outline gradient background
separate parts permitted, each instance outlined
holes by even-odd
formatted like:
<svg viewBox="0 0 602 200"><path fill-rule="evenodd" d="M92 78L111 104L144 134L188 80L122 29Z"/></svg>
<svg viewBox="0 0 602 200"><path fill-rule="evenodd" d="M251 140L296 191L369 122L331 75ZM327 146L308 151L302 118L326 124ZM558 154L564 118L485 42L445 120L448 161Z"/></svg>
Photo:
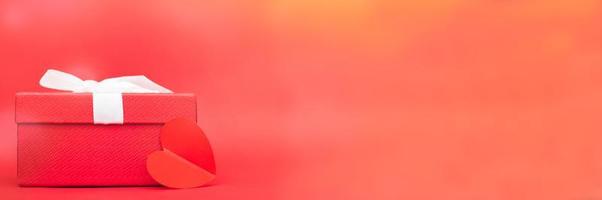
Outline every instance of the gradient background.
<svg viewBox="0 0 602 200"><path fill-rule="evenodd" d="M0 194L3 199L130 199L134 197L147 199L184 198L213 199L508 199L559 199L582 200L602 199L602 2L598 0L551 1L389 0L366 0L176 1L16 1L0 1ZM87 79L103 79L111 76L143 74L175 91L196 93L198 97L199 123L213 144L218 166L218 182L215 186L186 190L170 190L159 188L16 188L16 127L14 123L14 93L18 91L44 91L36 83L47 67L63 70Z"/></svg>

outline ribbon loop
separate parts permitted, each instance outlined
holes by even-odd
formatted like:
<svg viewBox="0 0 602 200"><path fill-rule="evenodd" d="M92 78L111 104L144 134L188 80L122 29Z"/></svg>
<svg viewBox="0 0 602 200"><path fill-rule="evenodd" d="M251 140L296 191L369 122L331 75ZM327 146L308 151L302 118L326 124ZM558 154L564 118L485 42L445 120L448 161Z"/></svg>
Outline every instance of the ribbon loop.
<svg viewBox="0 0 602 200"><path fill-rule="evenodd" d="M93 111L95 124L123 124L123 105L121 93L171 93L173 92L159 85L142 75L134 76L127 76L111 78L106 79L99 82L94 80L83 80L71 74L56 70L48 69L39 82L41 86L46 88L65 91L71 91L75 93L93 93Z"/></svg>
<svg viewBox="0 0 602 200"><path fill-rule="evenodd" d="M78 93L92 92L115 93L171 93L173 92L159 85L142 75L134 76L128 76L109 78L98 82L94 80L83 80L71 74L56 70L50 69L41 77L39 84L43 87L51 89L66 91L70 91Z"/></svg>

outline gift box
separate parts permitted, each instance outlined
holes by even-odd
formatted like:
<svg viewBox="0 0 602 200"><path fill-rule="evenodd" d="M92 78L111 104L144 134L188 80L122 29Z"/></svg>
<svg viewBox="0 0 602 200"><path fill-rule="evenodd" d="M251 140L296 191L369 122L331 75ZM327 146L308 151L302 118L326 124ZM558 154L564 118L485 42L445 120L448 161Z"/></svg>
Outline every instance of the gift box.
<svg viewBox="0 0 602 200"><path fill-rule="evenodd" d="M113 186L128 185L132 186L153 185L157 184L147 173L145 165L146 156L152 152L160 149L159 134L163 123L174 118L187 118L196 122L196 100L194 94L123 94L123 124L94 124L93 117L93 96L89 93L17 93L16 98L16 118L18 139L17 143L18 153L18 183L23 186Z"/></svg>
<svg viewBox="0 0 602 200"><path fill-rule="evenodd" d="M196 97L191 93L174 93L156 84L143 76L132 76L107 79L100 82L92 81L84 81L72 75L50 69L40 81L40 85L48 88L73 92L16 93L15 119L17 126L17 166L18 184L22 186L141 186L154 185L158 183L147 173L146 162L147 156L154 151L161 150L160 136L161 128L167 121L177 118L189 119L196 122Z"/></svg>

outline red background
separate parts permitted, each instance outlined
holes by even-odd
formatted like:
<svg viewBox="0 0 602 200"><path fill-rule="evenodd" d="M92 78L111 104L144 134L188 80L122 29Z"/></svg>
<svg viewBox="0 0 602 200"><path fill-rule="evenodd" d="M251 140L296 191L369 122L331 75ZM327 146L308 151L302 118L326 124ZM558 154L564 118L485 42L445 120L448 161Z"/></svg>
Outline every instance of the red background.
<svg viewBox="0 0 602 200"><path fill-rule="evenodd" d="M3 199L120 199L141 198L268 199L602 199L602 32L602 5L599 0L555 1L507 1L427 0L419 1L373 0L330 1L314 0L230 1L59 1L0 1L0 193ZM16 186L16 127L14 123L14 93L18 91L40 91L37 81L48 67L63 70L87 79L100 79L113 76L143 74L175 91L196 93L198 97L199 123L213 144L218 166L218 184L208 187L186 190L169 190L161 188L20 188Z"/></svg>

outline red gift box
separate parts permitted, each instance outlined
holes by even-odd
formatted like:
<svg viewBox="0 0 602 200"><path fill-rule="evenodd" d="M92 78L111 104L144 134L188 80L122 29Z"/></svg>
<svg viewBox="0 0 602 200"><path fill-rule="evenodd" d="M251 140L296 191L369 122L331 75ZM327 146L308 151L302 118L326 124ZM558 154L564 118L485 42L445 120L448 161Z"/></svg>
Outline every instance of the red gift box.
<svg viewBox="0 0 602 200"><path fill-rule="evenodd" d="M18 143L18 183L22 186L140 186L157 184L147 172L145 164L147 155L161 149L159 139L160 129L165 122L175 118L185 118L196 121L196 97L192 94L166 94L126 93L122 94L123 110L123 124L112 124L108 125L94 124L93 113L93 98L91 93L17 93L15 119L17 123Z"/></svg>

